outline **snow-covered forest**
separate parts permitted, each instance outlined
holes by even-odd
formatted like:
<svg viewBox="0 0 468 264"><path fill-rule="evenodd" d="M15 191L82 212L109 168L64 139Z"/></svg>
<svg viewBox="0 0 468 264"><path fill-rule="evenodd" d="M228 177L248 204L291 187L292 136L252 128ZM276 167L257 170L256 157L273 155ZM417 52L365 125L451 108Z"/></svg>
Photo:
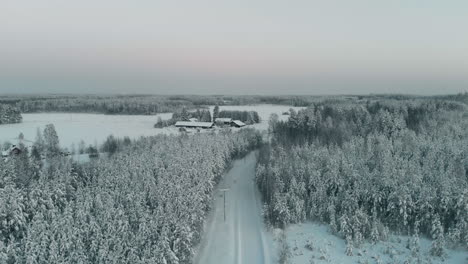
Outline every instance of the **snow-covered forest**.
<svg viewBox="0 0 468 264"><path fill-rule="evenodd" d="M180 100L176 99L172 100L170 98L154 96L107 96L83 95L81 96L62 96L36 97L32 96L22 97L15 99L17 105L23 113L46 112L62 112L81 113L79 112L92 113L117 114L148 115L158 113L171 112L184 106L193 106L192 102L185 100Z"/></svg>
<svg viewBox="0 0 468 264"><path fill-rule="evenodd" d="M33 147L33 155L28 155L27 150L14 157L0 161L0 263L189 263L194 252L194 247L200 239L203 225L212 197L212 191L232 159L245 154L260 145L261 137L255 130L245 129L236 133L200 134L189 136L167 136L143 137L135 141L125 141L112 156L80 165L65 157L58 156L59 140L52 125L47 127Z"/></svg>
<svg viewBox="0 0 468 264"><path fill-rule="evenodd" d="M468 1L345 1L185 1L95 1L19 0L0 3L0 264L367 264L468 264L468 34L463 30L468 24Z"/></svg>
<svg viewBox="0 0 468 264"><path fill-rule="evenodd" d="M0 125L2 124L6 124L19 123L22 121L22 117L20 112L18 108L13 105L5 104L0 104Z"/></svg>
<svg viewBox="0 0 468 264"><path fill-rule="evenodd" d="M366 240L376 243L387 238L390 232L412 236L408 246L412 252L410 263L416 263L420 256L419 247L419 236L432 238L431 255L444 256L446 248L468 248L468 114L466 104L452 101L426 99L406 100L381 100L335 100L316 103L299 112L291 111L288 121L279 121L273 115L270 122L271 146L262 147L256 180L264 199L264 215L269 224L281 227L310 220L328 224L333 233L345 239L347 243L346 252L349 256Z"/></svg>
<svg viewBox="0 0 468 264"><path fill-rule="evenodd" d="M235 118L257 115L263 125L255 129L215 130L202 133L131 137L121 133L92 144L78 143L78 154L88 153L92 159L74 159L61 143L54 125L50 124L38 129L34 140L26 140L22 133L17 137L19 153L7 142L6 153L0 161L0 263L191 263L202 249L198 264L207 259L216 263L218 255L210 255L211 248L230 253L222 258L245 261L254 256L261 263L271 260L286 264L292 249L300 258L299 263L313 255L316 262L364 259L384 253L375 251L395 245L395 237L404 238L406 249L397 257L410 263L431 263L432 259L451 259L450 254L468 251L468 122L467 93L455 96L424 97L374 96L338 97L311 100L308 108L283 106L213 106L190 109L183 105L164 120L213 120L224 112ZM220 189L229 189L227 204L213 195ZM322 248L312 252L313 245L328 240L325 247L334 247L331 253ZM283 229L276 247L274 241L279 227ZM257 149L245 159L233 160ZM121 125L132 128L130 118ZM226 205L228 221L221 217ZM337 259L328 256L339 251L341 255ZM264 228L260 211L267 226L274 229ZM233 241L221 243L227 237ZM461 253L456 260L465 258ZM376 248L369 249L369 242Z"/></svg>

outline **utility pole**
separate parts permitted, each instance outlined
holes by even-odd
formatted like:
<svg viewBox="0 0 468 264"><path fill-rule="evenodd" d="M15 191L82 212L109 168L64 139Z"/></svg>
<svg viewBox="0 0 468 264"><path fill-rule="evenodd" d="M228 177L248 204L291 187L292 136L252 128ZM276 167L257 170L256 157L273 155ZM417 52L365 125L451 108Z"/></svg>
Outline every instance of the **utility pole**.
<svg viewBox="0 0 468 264"><path fill-rule="evenodd" d="M224 208L223 212L224 210L224 222L226 222L226 210L225 212L226 206L226 192L230 189L221 189L219 190L223 192Z"/></svg>

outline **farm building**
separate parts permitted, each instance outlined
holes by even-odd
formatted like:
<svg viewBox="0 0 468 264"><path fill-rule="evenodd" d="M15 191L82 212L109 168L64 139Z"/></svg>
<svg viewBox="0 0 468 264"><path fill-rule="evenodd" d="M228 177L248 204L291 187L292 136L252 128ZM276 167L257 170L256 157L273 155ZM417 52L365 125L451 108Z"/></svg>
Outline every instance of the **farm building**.
<svg viewBox="0 0 468 264"><path fill-rule="evenodd" d="M14 145L10 148L10 155L19 155L22 151L18 146Z"/></svg>
<svg viewBox="0 0 468 264"><path fill-rule="evenodd" d="M232 118L216 118L215 121L215 123L219 123L217 124L221 123L226 125L230 125L232 122L233 121Z"/></svg>
<svg viewBox="0 0 468 264"><path fill-rule="evenodd" d="M189 128L212 128L214 124L211 122L199 122L181 121L177 121L175 125L176 127Z"/></svg>
<svg viewBox="0 0 468 264"><path fill-rule="evenodd" d="M18 146L14 145L12 145L8 150L4 151L2 151L2 157L7 157L13 155L19 155L22 151Z"/></svg>
<svg viewBox="0 0 468 264"><path fill-rule="evenodd" d="M234 120L231 122L231 126L241 128L239 127L243 127L247 125L243 122L239 120Z"/></svg>

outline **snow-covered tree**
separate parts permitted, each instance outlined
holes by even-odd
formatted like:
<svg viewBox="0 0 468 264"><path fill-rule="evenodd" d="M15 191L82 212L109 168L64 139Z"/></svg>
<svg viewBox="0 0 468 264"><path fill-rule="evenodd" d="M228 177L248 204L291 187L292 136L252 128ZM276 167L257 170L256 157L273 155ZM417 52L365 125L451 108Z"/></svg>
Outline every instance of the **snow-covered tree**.
<svg viewBox="0 0 468 264"><path fill-rule="evenodd" d="M445 242L444 231L442 225L438 216L436 215L433 220L432 223L432 227L431 232L433 240L431 247L431 254L437 256L443 256L445 253Z"/></svg>
<svg viewBox="0 0 468 264"><path fill-rule="evenodd" d="M3 124L19 123L22 121L22 117L19 109L15 106L7 104L0 104L0 125Z"/></svg>
<svg viewBox="0 0 468 264"><path fill-rule="evenodd" d="M213 121L217 121L216 120L219 116L219 111L220 113L219 106L217 105L215 105L213 112Z"/></svg>
<svg viewBox="0 0 468 264"><path fill-rule="evenodd" d="M403 101L384 100L364 102L319 102L299 112L291 111L288 121L278 121L274 126L270 147L262 149L256 177L256 182L264 199L272 225L283 226L300 220L298 211L303 210L307 219L325 222L343 238L351 237L356 247L367 238L374 243L387 239L391 231L412 235L418 224L416 234L434 237L435 254L439 254L445 242L466 247L468 232L467 163L468 130L467 107L458 103L423 99Z"/></svg>
<svg viewBox="0 0 468 264"><path fill-rule="evenodd" d="M59 140L57 133L53 124L50 124L46 125L43 133L44 141L44 147L45 153L48 158L57 156L60 153Z"/></svg>
<svg viewBox="0 0 468 264"><path fill-rule="evenodd" d="M28 189L15 183L19 172L16 167L17 158L0 161L0 259L7 259L11 262L42 263L154 263L186 264L191 262L195 246L201 238L203 226L212 198L214 186L220 179L234 157L245 154L259 145L261 138L255 130L246 129L237 133L212 135L198 134L190 137L169 136L143 137L138 140L126 143L119 139L115 139L118 144L127 144L128 148L120 148L112 157L85 164L73 163L70 159L58 156L45 166L39 169L37 177L31 179Z"/></svg>

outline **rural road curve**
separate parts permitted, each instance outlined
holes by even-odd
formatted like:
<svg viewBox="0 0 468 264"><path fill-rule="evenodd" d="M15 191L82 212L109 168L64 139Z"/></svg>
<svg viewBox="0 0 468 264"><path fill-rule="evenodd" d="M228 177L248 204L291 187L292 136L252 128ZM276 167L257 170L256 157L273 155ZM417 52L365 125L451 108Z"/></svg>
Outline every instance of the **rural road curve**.
<svg viewBox="0 0 468 264"><path fill-rule="evenodd" d="M255 175L256 156L257 152L252 152L245 157L234 162L232 167L225 176L218 186L215 192L215 198L213 208L206 225L205 230L205 234L199 248L198 253L195 257L194 263L203 264L262 264L271 263L271 256L270 252L271 244L271 240L264 226L261 215L261 210L260 195L257 189L254 181ZM224 221L224 201L222 193L219 189L229 189L226 193L226 221Z"/></svg>

